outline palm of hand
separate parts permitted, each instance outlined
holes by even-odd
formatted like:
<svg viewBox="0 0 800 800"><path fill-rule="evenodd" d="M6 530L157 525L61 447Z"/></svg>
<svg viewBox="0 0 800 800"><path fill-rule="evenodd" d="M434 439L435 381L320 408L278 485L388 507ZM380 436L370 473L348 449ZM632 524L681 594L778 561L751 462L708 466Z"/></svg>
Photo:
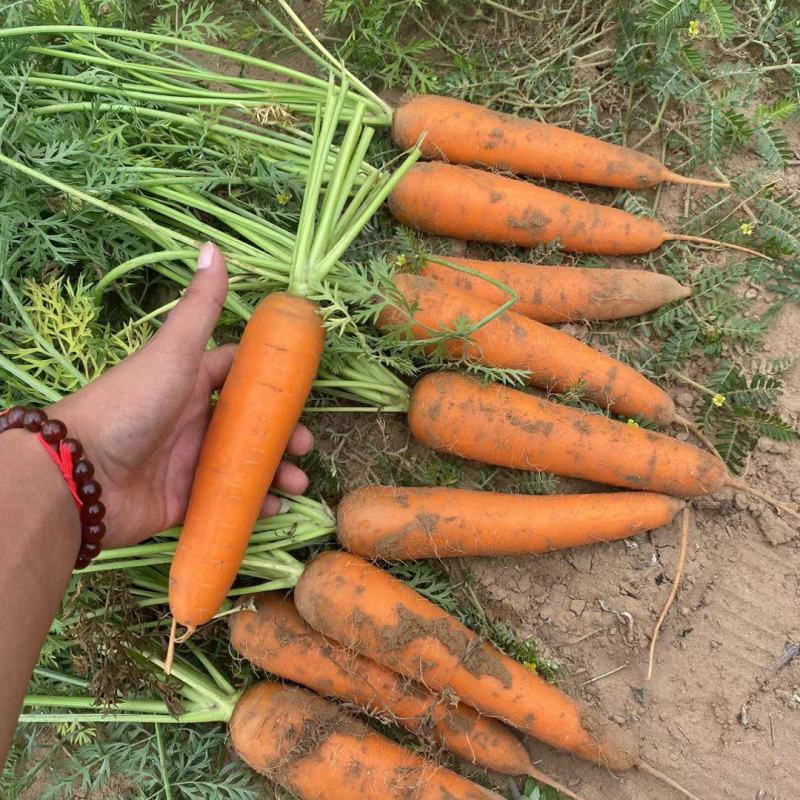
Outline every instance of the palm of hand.
<svg viewBox="0 0 800 800"><path fill-rule="evenodd" d="M79 393L61 403L57 412L84 443L88 456L94 463L104 492L103 501L108 510L106 546L110 548L130 544L180 522L185 514L194 471L211 413L210 397L213 390L219 388L210 371L207 358L197 358L159 351L155 341ZM88 410L92 418L84 417Z"/></svg>
<svg viewBox="0 0 800 800"><path fill-rule="evenodd" d="M78 392L54 405L49 416L64 420L71 434L81 441L103 489L102 503L107 507L105 549L134 544L183 520L188 504L193 477L212 411L211 394L223 386L237 347L227 346L208 351L204 350L220 312L227 288L227 276L221 254L214 250L214 260L195 279L158 334L145 347ZM295 495L304 492L308 481L299 467L283 462L275 476L275 486ZM311 434L300 425L287 448L291 455L303 455L311 449ZM278 510L276 497L266 497L262 512L265 516Z"/></svg>

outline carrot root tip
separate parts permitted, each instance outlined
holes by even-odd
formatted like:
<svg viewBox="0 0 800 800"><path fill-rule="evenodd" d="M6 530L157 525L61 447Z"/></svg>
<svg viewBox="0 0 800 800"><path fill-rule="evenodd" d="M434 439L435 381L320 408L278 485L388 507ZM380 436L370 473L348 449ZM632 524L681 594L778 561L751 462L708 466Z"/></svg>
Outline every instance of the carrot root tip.
<svg viewBox="0 0 800 800"><path fill-rule="evenodd" d="M703 186L708 188L731 189L731 184L727 181L716 181L685 176L669 171L664 178L669 182L679 184Z"/></svg>
<svg viewBox="0 0 800 800"><path fill-rule="evenodd" d="M528 773L530 777L541 783L551 787L561 794L574 800L584 800L579 796L546 774L535 767L531 766Z"/></svg>
<svg viewBox="0 0 800 800"><path fill-rule="evenodd" d="M715 455L720 456L713 442L702 430L696 423L689 419L675 413L674 422L683 426L695 436L701 443L707 447L709 451Z"/></svg>
<svg viewBox="0 0 800 800"><path fill-rule="evenodd" d="M176 641L177 624L177 620L173 618L170 633L169 641L165 661L164 670L167 675L171 674L174 657Z"/></svg>
<svg viewBox="0 0 800 800"><path fill-rule="evenodd" d="M653 776L691 800L701 800L696 796L676 781L665 774L642 759L636 761L636 766L643 771Z"/></svg>
<svg viewBox="0 0 800 800"><path fill-rule="evenodd" d="M774 259L758 251L743 246L699 236L671 233L666 233L665 240L679 241L683 241L691 243L705 244L727 248L759 257L769 261Z"/></svg>
<svg viewBox="0 0 800 800"><path fill-rule="evenodd" d="M782 502L763 492L750 486L744 482L731 477L726 483L728 487L745 493L762 500L774 507L777 511L782 511L790 515L796 519L800 520L800 512L787 504Z"/></svg>
<svg viewBox="0 0 800 800"><path fill-rule="evenodd" d="M650 681L654 672L655 649L661 627L677 595L684 567L688 542L689 522L690 513L688 504L684 509L681 527L679 556L671 591L654 628L650 643L648 669L646 680Z"/></svg>
<svg viewBox="0 0 800 800"><path fill-rule="evenodd" d="M189 640L196 631L197 630L196 626L188 626L186 632L175 640L176 644L182 644Z"/></svg>
<svg viewBox="0 0 800 800"><path fill-rule="evenodd" d="M164 670L167 675L171 674L172 667L174 659L176 645L184 643L196 632L196 626L188 626L186 633L177 638L177 620L173 618L170 632L170 636L164 666Z"/></svg>

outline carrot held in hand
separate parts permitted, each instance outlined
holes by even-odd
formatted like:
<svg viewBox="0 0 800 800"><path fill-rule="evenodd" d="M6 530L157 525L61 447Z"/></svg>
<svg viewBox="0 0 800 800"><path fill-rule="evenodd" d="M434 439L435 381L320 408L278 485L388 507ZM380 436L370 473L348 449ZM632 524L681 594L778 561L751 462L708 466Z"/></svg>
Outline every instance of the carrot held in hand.
<svg viewBox="0 0 800 800"><path fill-rule="evenodd" d="M236 575L252 529L288 441L302 411L318 367L325 336L320 310L307 296L318 290L325 277L419 153L412 153L394 176L379 175L369 191L360 194L355 209L346 205L357 171L350 162L360 163L360 142L370 138L372 131L362 126L363 105L358 106L347 128L324 196L322 183L347 90L346 84L337 90L331 82L324 112L315 123L309 172L289 274L288 292L270 295L260 303L248 323L202 447L183 530L170 571L169 598L173 619L167 663L168 672L175 646L177 623L187 628L185 638L216 614ZM345 216L349 222L338 225Z"/></svg>
<svg viewBox="0 0 800 800"><path fill-rule="evenodd" d="M460 239L490 242L527 247L552 243L567 251L612 255L641 254L657 249L666 241L677 240L717 245L756 255L760 254L748 248L698 237L666 232L657 220L636 216L622 210L576 199L525 181L466 167L429 162L415 165L399 184L390 197L389 204L391 212L398 221L423 232Z"/></svg>
<svg viewBox="0 0 800 800"><path fill-rule="evenodd" d="M399 335L423 341L453 332L460 323L475 329L467 337L452 336L441 341L440 345L448 357L457 360L465 358L490 366L528 372L527 383L561 393L579 385L584 387L586 397L618 414L643 417L664 426L676 421L675 407L669 395L632 368L562 332L507 309L480 327L474 328L498 310L496 304L450 285L417 275L399 274L394 277L394 285L410 308L410 312L390 305L384 308L378 321L382 328L398 328Z"/></svg>
<svg viewBox="0 0 800 800"><path fill-rule="evenodd" d="M554 786L567 795L574 795L534 768L525 748L515 734L501 723L478 713L472 708L454 700L435 695L425 688L320 634L304 621L289 598L275 592L257 596L255 610L243 610L230 617L230 642L237 653L265 671L311 689L317 693L357 706L380 719L389 719L424 739L432 739L465 761L499 773L511 775L529 775Z"/></svg>
<svg viewBox="0 0 800 800"><path fill-rule="evenodd" d="M511 310L543 323L560 323L579 320L614 320L644 314L676 300L687 298L691 291L667 275L640 269L608 269L536 265L513 262L486 261L448 256L445 260L481 273L511 288L519 296ZM430 260L423 267L420 274L491 301L498 306L506 302L509 296L493 283L479 277Z"/></svg>
<svg viewBox="0 0 800 800"><path fill-rule="evenodd" d="M719 188L730 188L728 183L685 177L672 172L654 158L627 147L616 145L553 125L509 114L497 112L462 100L434 95L421 95L410 99L395 110L392 130L395 143L402 149L409 149L424 135L421 146L424 157L452 163L509 170L528 176L633 190L652 188L665 181Z"/></svg>
<svg viewBox="0 0 800 800"><path fill-rule="evenodd" d="M408 418L411 431L417 440L439 451L486 463L513 468L549 472L609 485L688 498L713 494L728 487L756 496L797 517L797 511L730 476L723 462L716 456L668 436L547 401L517 390L495 384L484 385L473 379L454 372L439 372L424 376L413 389Z"/></svg>
<svg viewBox="0 0 800 800"><path fill-rule="evenodd" d="M451 771L417 755L379 734L332 703L304 689L263 681L248 689L237 703L230 724L231 738L237 753L250 767L291 792L301 800L442 800L501 800L500 796L471 782Z"/></svg>
<svg viewBox="0 0 800 800"><path fill-rule="evenodd" d="M277 292L261 302L248 323L207 432L195 474L190 504L170 572L169 597L173 618L191 631L211 619L220 607L237 574L249 537L290 437L300 417L315 376L324 341L324 332L320 315L312 301Z"/></svg>
<svg viewBox="0 0 800 800"><path fill-rule="evenodd" d="M340 501L337 512L339 542L349 551L364 558L388 561L469 556L505 556L540 553L626 538L668 524L685 505L685 501L664 495L646 492L626 492L537 496L474 491L452 488L414 488L379 486L362 487L349 493Z"/></svg>

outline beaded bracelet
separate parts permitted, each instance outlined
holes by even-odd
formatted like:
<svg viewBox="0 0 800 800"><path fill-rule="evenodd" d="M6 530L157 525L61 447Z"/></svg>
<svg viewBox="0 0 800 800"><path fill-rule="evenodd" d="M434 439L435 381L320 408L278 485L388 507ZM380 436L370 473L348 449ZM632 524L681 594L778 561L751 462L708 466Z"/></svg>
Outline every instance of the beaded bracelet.
<svg viewBox="0 0 800 800"><path fill-rule="evenodd" d="M43 410L16 406L0 413L0 433L12 429L23 429L35 433L48 454L60 470L79 512L81 524L81 543L75 566L77 570L84 569L102 549L101 542L107 531L103 520L106 510L100 499L103 490L98 481L94 479L94 465L85 457L81 443L73 438L67 438L67 429L63 422L49 419Z"/></svg>

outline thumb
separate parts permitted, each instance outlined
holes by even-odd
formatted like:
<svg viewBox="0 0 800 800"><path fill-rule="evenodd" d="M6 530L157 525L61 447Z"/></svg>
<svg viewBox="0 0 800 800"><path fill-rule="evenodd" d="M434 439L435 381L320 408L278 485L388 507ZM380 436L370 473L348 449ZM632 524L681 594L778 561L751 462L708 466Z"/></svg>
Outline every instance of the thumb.
<svg viewBox="0 0 800 800"><path fill-rule="evenodd" d="M207 241L200 250L197 263L197 270L183 296L172 310L157 336L161 345L179 352L201 353L205 348L217 323L226 299L228 286L228 278L223 253L213 244Z"/></svg>

